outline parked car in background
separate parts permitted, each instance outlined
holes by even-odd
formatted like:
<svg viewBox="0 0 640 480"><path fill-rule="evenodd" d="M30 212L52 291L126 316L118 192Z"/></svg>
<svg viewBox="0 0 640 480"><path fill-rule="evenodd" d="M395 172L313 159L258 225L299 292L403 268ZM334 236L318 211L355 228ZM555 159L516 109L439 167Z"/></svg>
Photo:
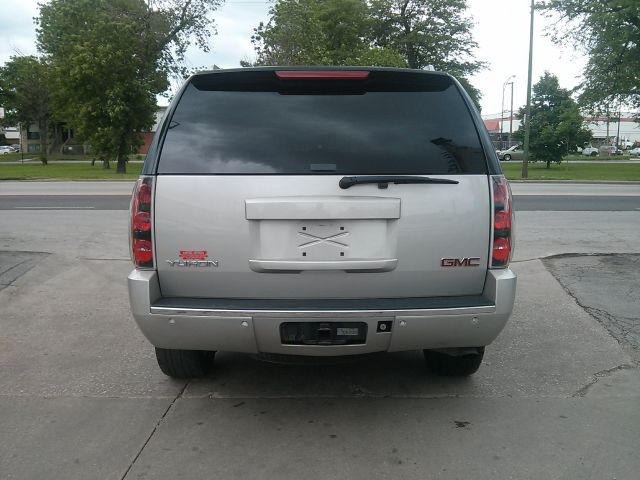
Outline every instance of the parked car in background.
<svg viewBox="0 0 640 480"><path fill-rule="evenodd" d="M7 146L0 146L0 154L5 154L14 153L14 151L11 147Z"/></svg>
<svg viewBox="0 0 640 480"><path fill-rule="evenodd" d="M19 153L20 151L20 145L18 144L13 144L9 147L12 148L14 152Z"/></svg>
<svg viewBox="0 0 640 480"><path fill-rule="evenodd" d="M470 375L480 367L484 351L503 329L513 307L517 276L508 268L513 248L513 209L509 185L493 152L493 145L468 95L454 78L442 73L403 69L267 67L197 73L189 78L158 129L132 196L130 229L131 251L135 267L127 279L132 313L144 335L155 347L159 368L170 377L202 376L210 370L215 351L250 352L269 360L354 355L386 351L423 350L428 370L441 375ZM201 142L192 139L207 131Z"/></svg>
<svg viewBox="0 0 640 480"><path fill-rule="evenodd" d="M605 155L616 155L618 150L616 146L612 145L601 145L599 148L600 154Z"/></svg>
<svg viewBox="0 0 640 480"><path fill-rule="evenodd" d="M509 161L513 159L516 160L522 160L524 156L524 150L522 145L515 145L506 150L498 150L497 153L500 160Z"/></svg>
<svg viewBox="0 0 640 480"><path fill-rule="evenodd" d="M640 155L640 147L637 147L630 150L629 151L630 155L637 156L635 155Z"/></svg>
<svg viewBox="0 0 640 480"><path fill-rule="evenodd" d="M598 148L588 145L589 146L585 146L582 150L582 155L585 156L589 156L593 157L598 156L600 152L599 152Z"/></svg>

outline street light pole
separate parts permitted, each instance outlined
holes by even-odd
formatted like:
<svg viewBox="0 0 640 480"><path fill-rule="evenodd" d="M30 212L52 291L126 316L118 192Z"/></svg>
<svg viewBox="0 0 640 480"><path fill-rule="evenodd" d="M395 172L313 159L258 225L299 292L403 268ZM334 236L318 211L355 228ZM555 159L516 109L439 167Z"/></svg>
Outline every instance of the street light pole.
<svg viewBox="0 0 640 480"><path fill-rule="evenodd" d="M617 153L617 149L619 148L620 140L620 133L621 113L621 105L619 102L619 108L617 126L616 145L616 155Z"/></svg>
<svg viewBox="0 0 640 480"><path fill-rule="evenodd" d="M18 123L19 135L19 146L21 154L21 163L24 163L24 155L22 137L22 122L20 122Z"/></svg>
<svg viewBox="0 0 640 480"><path fill-rule="evenodd" d="M512 133L513 121L513 91L514 85L512 80L511 85L511 89L510 110L510 116L509 135L508 139L509 149L511 146Z"/></svg>
<svg viewBox="0 0 640 480"><path fill-rule="evenodd" d="M503 84L502 91L501 113L500 118L500 145L502 150L505 149L503 137L504 110L504 100L505 90L506 86L510 84L510 82L513 87L513 82L511 81L516 75L512 75L507 78ZM507 148L511 147L509 144Z"/></svg>
<svg viewBox="0 0 640 480"><path fill-rule="evenodd" d="M504 150L503 132L504 114L504 92L506 83L503 84L502 93L501 111L500 116L500 150Z"/></svg>
<svg viewBox="0 0 640 480"><path fill-rule="evenodd" d="M522 178L528 178L528 165L529 155L531 108L531 95L532 73L533 40L535 3L531 0L530 39L529 49L528 68L527 95L525 122L524 149L524 155L522 167Z"/></svg>

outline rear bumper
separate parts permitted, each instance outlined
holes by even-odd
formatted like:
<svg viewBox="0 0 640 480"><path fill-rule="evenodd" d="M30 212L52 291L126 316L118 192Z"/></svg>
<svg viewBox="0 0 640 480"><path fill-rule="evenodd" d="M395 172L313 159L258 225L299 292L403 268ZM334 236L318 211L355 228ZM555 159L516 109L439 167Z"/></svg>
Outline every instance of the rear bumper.
<svg viewBox="0 0 640 480"><path fill-rule="evenodd" d="M258 352L297 355L334 356L370 353L374 352L485 346L492 342L504 327L512 310L515 296L516 276L510 269L488 271L482 297L466 297L467 302L455 297L439 303L428 302L423 305L400 300L394 304L393 300L369 302L369 308L356 308L343 302L326 302L328 308L322 308L322 301L315 306L295 305L283 300L283 308L274 307L274 301L266 302L262 307L259 300L248 301L240 308L234 305L195 299L190 305L188 298L174 304L162 300L156 271L133 270L127 279L132 313L141 331L154 346L162 348L227 351L254 353ZM280 339L280 324L284 321L355 321L367 323L369 333L365 344L324 346L310 345L283 345ZM392 331L376 333L379 321L392 321ZM475 299L475 304L467 299Z"/></svg>

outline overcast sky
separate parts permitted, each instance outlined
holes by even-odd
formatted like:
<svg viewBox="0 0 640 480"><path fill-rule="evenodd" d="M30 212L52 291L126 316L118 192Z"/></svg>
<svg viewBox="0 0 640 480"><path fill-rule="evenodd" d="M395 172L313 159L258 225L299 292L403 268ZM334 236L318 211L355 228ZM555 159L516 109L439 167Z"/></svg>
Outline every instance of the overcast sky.
<svg viewBox="0 0 640 480"><path fill-rule="evenodd" d="M500 113L503 83L509 76L516 75L514 82L514 109L526 102L526 91L529 20L529 0L467 0L474 20L473 34L478 45L477 58L488 63L488 68L472 78L472 83L483 93L482 106L483 114ZM253 30L259 22L268 20L269 1L251 0L228 0L215 15L218 33L211 41L211 51L205 54L194 48L188 51L187 60L193 67L217 65L224 68L239 66L239 61L244 58L253 59L253 50L250 40ZM37 0L0 0L0 65L8 60L11 55L19 54L36 54L34 17L38 14ZM549 21L537 14L535 19L534 48L534 83L546 69L557 75L563 88L572 88L578 83L585 61L584 56L570 48L561 48L554 45L544 33ZM506 88L505 109L508 109L510 90Z"/></svg>

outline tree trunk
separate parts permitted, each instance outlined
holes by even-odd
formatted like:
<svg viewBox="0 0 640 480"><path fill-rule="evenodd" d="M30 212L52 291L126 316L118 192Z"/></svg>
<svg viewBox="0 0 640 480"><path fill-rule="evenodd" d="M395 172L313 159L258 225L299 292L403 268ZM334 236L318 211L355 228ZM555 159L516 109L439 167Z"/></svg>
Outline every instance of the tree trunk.
<svg viewBox="0 0 640 480"><path fill-rule="evenodd" d="M406 56L409 67L414 69L418 68L417 53L416 45L412 42L405 41L405 48ZM412 33L411 28L411 24L410 20L406 15L406 10L410 1L406 0L402 6L400 13L401 21L404 31L405 39L409 37Z"/></svg>
<svg viewBox="0 0 640 480"><path fill-rule="evenodd" d="M126 149L127 147L126 136L123 134L120 139L119 148L118 146L117 166L116 173L121 174L126 174L126 166L128 159Z"/></svg>
<svg viewBox="0 0 640 480"><path fill-rule="evenodd" d="M415 47L413 43L408 43L407 46L407 57L408 63L410 68L415 69L419 68L416 51Z"/></svg>
<svg viewBox="0 0 640 480"><path fill-rule="evenodd" d="M117 168L116 173L123 174L127 173L126 172L126 168L127 160L126 156L122 157L119 157L117 163Z"/></svg>
<svg viewBox="0 0 640 480"><path fill-rule="evenodd" d="M108 158L103 157L101 160L102 160L103 165L103 169L107 170L110 169L110 164Z"/></svg>
<svg viewBox="0 0 640 480"><path fill-rule="evenodd" d="M547 160L546 164L546 168L549 169L550 169L550 167L551 161L549 160Z"/></svg>
<svg viewBox="0 0 640 480"><path fill-rule="evenodd" d="M40 158L43 165L48 165L47 154L47 150L48 122L45 120L41 120L38 122L38 126L40 133Z"/></svg>
<svg viewBox="0 0 640 480"><path fill-rule="evenodd" d="M63 144L62 138L61 125L54 122L52 129L52 138L53 142L49 145L48 150L49 155L50 154L54 153L62 155L62 142Z"/></svg>

